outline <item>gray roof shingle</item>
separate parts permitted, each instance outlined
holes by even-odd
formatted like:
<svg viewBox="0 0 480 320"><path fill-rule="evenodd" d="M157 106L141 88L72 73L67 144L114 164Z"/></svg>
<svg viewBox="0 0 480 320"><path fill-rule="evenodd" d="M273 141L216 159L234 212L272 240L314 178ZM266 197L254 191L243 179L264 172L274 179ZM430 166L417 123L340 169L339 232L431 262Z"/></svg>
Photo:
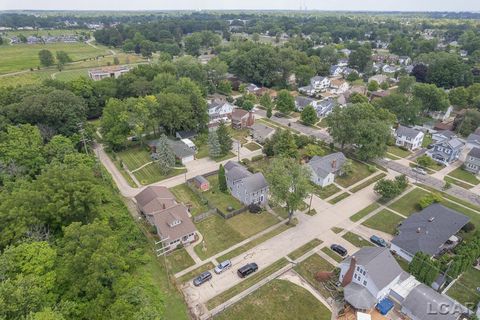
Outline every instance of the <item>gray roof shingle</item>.
<svg viewBox="0 0 480 320"><path fill-rule="evenodd" d="M338 153L333 153L323 157L315 156L311 159L308 165L319 177L326 177L330 173L334 173L341 169L346 160L346 158L342 152L336 152Z"/></svg>
<svg viewBox="0 0 480 320"><path fill-rule="evenodd" d="M474 147L468 154L469 157L473 157L479 159L480 159L480 148Z"/></svg>
<svg viewBox="0 0 480 320"><path fill-rule="evenodd" d="M396 131L396 135L399 136L405 136L409 138L413 139L421 132L412 128L400 125L399 125Z"/></svg>
<svg viewBox="0 0 480 320"><path fill-rule="evenodd" d="M398 229L399 233L391 242L412 255L419 251L426 253L430 255L434 255L438 253L441 247L451 236L456 234L462 227L470 221L468 217L437 203L435 203L419 212L412 215L405 220Z"/></svg>

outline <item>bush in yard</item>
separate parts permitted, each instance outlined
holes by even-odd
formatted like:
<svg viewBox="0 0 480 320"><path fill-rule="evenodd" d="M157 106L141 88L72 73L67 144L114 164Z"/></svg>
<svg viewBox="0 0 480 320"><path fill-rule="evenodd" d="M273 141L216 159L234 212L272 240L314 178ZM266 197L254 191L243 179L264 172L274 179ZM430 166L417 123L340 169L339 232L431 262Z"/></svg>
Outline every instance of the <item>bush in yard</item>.
<svg viewBox="0 0 480 320"><path fill-rule="evenodd" d="M311 158L315 156L321 156L325 155L325 152L319 145L315 144L309 144L304 148L305 154L305 155Z"/></svg>
<svg viewBox="0 0 480 320"><path fill-rule="evenodd" d="M249 160L251 159L245 158L240 161L245 165L249 165L251 161Z"/></svg>
<svg viewBox="0 0 480 320"><path fill-rule="evenodd" d="M317 114L315 109L314 109L312 105L309 105L305 107L301 113L301 120L305 125L310 126L314 125L318 120Z"/></svg>
<svg viewBox="0 0 480 320"><path fill-rule="evenodd" d="M420 200L418 204L419 205L421 209L423 209L431 205L431 204L440 202L442 199L442 198L439 194L433 193L431 193L425 196L421 199Z"/></svg>
<svg viewBox="0 0 480 320"><path fill-rule="evenodd" d="M348 159L347 159L342 166L341 171L341 175L343 176L347 176L353 173L354 169L352 160Z"/></svg>
<svg viewBox="0 0 480 320"><path fill-rule="evenodd" d="M466 232L467 233L471 232L475 230L475 226L472 222L468 222L462 229L462 231Z"/></svg>
<svg viewBox="0 0 480 320"><path fill-rule="evenodd" d="M374 191L378 194L382 196L382 199L391 199L395 197L401 193L401 191L397 184L394 180L384 179L382 179L377 182L374 187Z"/></svg>
<svg viewBox="0 0 480 320"><path fill-rule="evenodd" d="M439 273L440 269L439 261L433 259L428 255L422 252L417 252L410 263L408 267L408 272L414 275L417 280L422 282L427 285L430 286L437 277Z"/></svg>
<svg viewBox="0 0 480 320"><path fill-rule="evenodd" d="M424 155L417 158L416 161L420 166L425 167L430 167L436 164L436 163L433 159L426 155Z"/></svg>
<svg viewBox="0 0 480 320"><path fill-rule="evenodd" d="M264 155L262 154L254 156L253 156L251 160L251 162L255 162L263 159L264 157Z"/></svg>
<svg viewBox="0 0 480 320"><path fill-rule="evenodd" d="M249 212L252 213L257 214L261 212L262 210L262 209L259 205L255 204L250 204L248 207Z"/></svg>
<svg viewBox="0 0 480 320"><path fill-rule="evenodd" d="M408 177L407 179L406 175L403 174L395 177L395 181L397 184L400 190L402 191L406 189L408 185Z"/></svg>
<svg viewBox="0 0 480 320"><path fill-rule="evenodd" d="M377 171L378 170L376 166L374 165L368 165L367 168L369 172L373 173Z"/></svg>
<svg viewBox="0 0 480 320"><path fill-rule="evenodd" d="M220 164L218 173L219 187L220 191L225 192L228 190L227 185L225 174L225 170L222 164Z"/></svg>
<svg viewBox="0 0 480 320"><path fill-rule="evenodd" d="M450 189L452 185L451 182L447 181L445 181L445 183L443 187L443 190L446 190Z"/></svg>

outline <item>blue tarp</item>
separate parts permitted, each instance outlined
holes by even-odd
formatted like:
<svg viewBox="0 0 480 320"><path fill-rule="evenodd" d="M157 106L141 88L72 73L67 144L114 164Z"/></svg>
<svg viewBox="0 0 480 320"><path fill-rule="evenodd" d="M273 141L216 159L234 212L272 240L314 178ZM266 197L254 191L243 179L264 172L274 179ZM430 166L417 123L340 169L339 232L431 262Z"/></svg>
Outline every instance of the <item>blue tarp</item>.
<svg viewBox="0 0 480 320"><path fill-rule="evenodd" d="M385 315L393 308L394 304L392 301L387 298L384 298L376 305L376 309L383 315Z"/></svg>

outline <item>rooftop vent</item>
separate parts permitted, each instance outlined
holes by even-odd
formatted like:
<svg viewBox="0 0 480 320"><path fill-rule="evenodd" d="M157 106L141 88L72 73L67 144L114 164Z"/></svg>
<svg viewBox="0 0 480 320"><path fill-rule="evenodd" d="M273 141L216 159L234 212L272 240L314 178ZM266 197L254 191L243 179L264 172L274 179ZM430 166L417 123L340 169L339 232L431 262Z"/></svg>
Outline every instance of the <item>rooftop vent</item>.
<svg viewBox="0 0 480 320"><path fill-rule="evenodd" d="M431 217L427 220L430 222L433 222L435 219L435 217Z"/></svg>

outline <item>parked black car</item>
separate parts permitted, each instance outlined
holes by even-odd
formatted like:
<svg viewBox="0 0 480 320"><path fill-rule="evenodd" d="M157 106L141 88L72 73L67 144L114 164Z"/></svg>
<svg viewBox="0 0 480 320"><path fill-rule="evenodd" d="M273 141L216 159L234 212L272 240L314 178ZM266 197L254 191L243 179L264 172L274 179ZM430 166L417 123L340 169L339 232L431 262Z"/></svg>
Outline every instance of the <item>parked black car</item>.
<svg viewBox="0 0 480 320"><path fill-rule="evenodd" d="M348 253L346 249L340 245L336 244L332 244L330 247L331 249L343 257L347 255L347 253Z"/></svg>
<svg viewBox="0 0 480 320"><path fill-rule="evenodd" d="M250 263L238 269L237 273L239 276L239 277L243 278L254 272L256 272L258 269L258 265L255 263Z"/></svg>
<svg viewBox="0 0 480 320"><path fill-rule="evenodd" d="M193 284L196 286L199 286L212 278L212 274L208 271L206 271L201 274L193 280Z"/></svg>

